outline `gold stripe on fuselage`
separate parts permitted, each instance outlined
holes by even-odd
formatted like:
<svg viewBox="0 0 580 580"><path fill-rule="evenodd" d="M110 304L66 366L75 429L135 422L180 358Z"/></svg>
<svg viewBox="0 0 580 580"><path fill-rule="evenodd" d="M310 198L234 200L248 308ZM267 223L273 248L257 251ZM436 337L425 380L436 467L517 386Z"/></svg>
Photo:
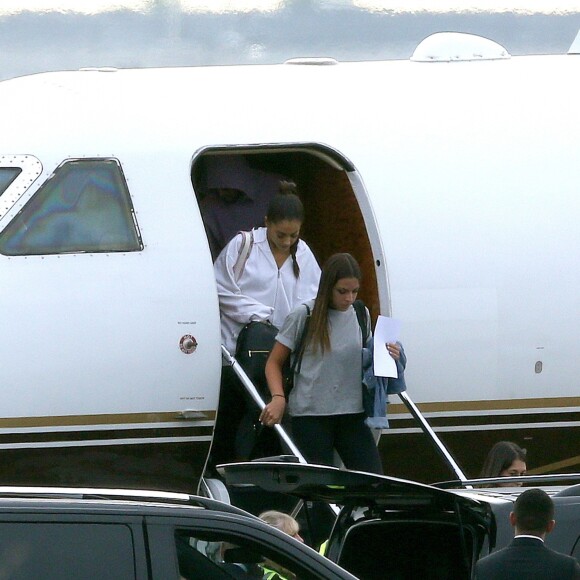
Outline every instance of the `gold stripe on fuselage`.
<svg viewBox="0 0 580 580"><path fill-rule="evenodd" d="M110 414L53 416L0 418L0 429L20 428L65 427L92 427L97 426L106 427L139 424L149 424L153 426L161 426L161 424L181 422L185 424L195 421L215 421L216 410L201 410L195 412L200 415L194 419L183 417L182 411L166 412Z"/></svg>
<svg viewBox="0 0 580 580"><path fill-rule="evenodd" d="M578 466L580 466L580 455L576 456L572 457L556 462L540 466L533 469L529 469L527 472L528 475L540 475L548 473L554 473L565 472L575 467L574 471L578 471Z"/></svg>
<svg viewBox="0 0 580 580"><path fill-rule="evenodd" d="M456 401L416 403L421 412L425 414L432 413L446 413L451 415L458 412L499 411L515 411L528 410L534 412L554 412L558 409L565 409L568 411L580 410L580 397L557 397L553 398L516 399L496 400ZM389 414L405 413L408 411L403 403L391 403L389 406Z"/></svg>

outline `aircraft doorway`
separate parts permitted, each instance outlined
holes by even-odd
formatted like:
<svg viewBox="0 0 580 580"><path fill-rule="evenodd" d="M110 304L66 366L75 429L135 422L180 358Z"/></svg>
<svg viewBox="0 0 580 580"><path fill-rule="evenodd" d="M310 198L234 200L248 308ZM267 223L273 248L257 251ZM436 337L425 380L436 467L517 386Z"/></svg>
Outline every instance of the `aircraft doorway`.
<svg viewBox="0 0 580 580"><path fill-rule="evenodd" d="M328 257L337 252L347 252L352 254L360 264L363 274L363 281L360 297L367 305L374 321L380 310L380 295L377 268L383 269L384 265L380 257L375 264L375 256L380 255L380 248L372 249L367 224L356 195L366 197L366 191L354 191L349 175L354 169L349 162L327 147L316 145L293 146L208 148L195 158L192 167L192 182L199 203L207 194L208 165L219 164L219 160L233 157L241 158L253 169L282 177L295 183L305 209L305 221L300 235L311 248L321 266ZM262 220L253 226L263 225ZM367 216L367 221L373 216ZM235 231L246 228L240 227Z"/></svg>
<svg viewBox="0 0 580 580"><path fill-rule="evenodd" d="M216 148L203 150L193 161L192 180L214 259L218 256L213 245L218 234L222 236L222 247L229 241L224 233L226 225L232 238L239 231L263 226L269 200L279 191L281 180L296 183L297 193L304 206L305 217L300 236L310 247L320 266L333 254L344 251L352 254L360 265L362 272L361 298L367 305L374 321L380 312L381 298L387 298L386 274L374 217L367 200L367 194L351 163L326 146L305 145L301 146L262 146L254 148ZM214 478L217 464L254 459L288 452L272 432L262 430L257 422L258 412L228 366L222 369L220 397L211 451L204 478ZM248 188L260 210L255 213L253 222L248 223L246 200L234 197L229 191L221 191L228 199L204 196L217 196L216 188L235 188L238 183ZM260 511L262 499L230 489L232 503L251 511ZM268 190L269 199L262 199L264 191L257 191L257 184ZM233 179L231 173L239 168L240 175ZM263 399L268 393L257 388ZM388 310L388 298L383 303L383 309ZM253 175L256 181L244 184ZM376 247L372 247L371 240L377 240ZM239 222L232 224L237 215Z"/></svg>

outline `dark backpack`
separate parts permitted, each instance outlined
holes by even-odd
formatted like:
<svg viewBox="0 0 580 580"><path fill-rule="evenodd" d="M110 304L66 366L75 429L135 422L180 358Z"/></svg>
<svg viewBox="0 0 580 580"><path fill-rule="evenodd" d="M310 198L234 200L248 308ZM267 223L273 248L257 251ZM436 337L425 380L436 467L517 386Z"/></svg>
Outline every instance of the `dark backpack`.
<svg viewBox="0 0 580 580"><path fill-rule="evenodd" d="M362 339L362 347L364 348L366 344L368 337L368 331L366 309L364 302L361 300L355 300L353 305L361 331Z"/></svg>
<svg viewBox="0 0 580 580"><path fill-rule="evenodd" d="M262 399L267 401L271 398L265 375L265 366L270 352L274 345L278 329L269 322L249 322L243 327L238 337L236 352L236 358L256 388ZM247 411L241 421L236 438L236 451L239 456L251 459L279 454L283 451L278 437L273 429L263 428L258 419L260 412L248 395L246 399ZM288 360L283 370L283 375L286 398L293 384L293 375L301 357L294 356L292 366ZM307 305L308 315L303 333L297 346L297 351L301 353L304 339L308 326L310 310Z"/></svg>
<svg viewBox="0 0 580 580"><path fill-rule="evenodd" d="M241 330L237 341L235 358L242 367L256 388L263 399L268 399L270 395L265 375L265 368L268 357L274 345L275 338L278 333L278 328L268 322L253 321L245 325ZM288 360L283 370L285 392L287 397L293 385L293 376L295 372L299 372L301 360L304 348L304 341L308 328L310 317L310 306L304 305L307 310L307 318L299 341L296 346L292 364Z"/></svg>
<svg viewBox="0 0 580 580"><path fill-rule="evenodd" d="M235 357L246 373L263 399L269 394L265 374L265 367L268 356L274 345L276 335L278 334L278 328L268 322L253 321L245 325L240 332L238 337Z"/></svg>

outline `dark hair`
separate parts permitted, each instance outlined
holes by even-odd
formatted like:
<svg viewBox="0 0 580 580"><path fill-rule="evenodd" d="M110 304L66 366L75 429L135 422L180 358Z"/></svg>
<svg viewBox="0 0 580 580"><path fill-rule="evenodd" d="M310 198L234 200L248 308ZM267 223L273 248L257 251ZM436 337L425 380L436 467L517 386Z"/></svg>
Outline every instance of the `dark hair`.
<svg viewBox="0 0 580 580"><path fill-rule="evenodd" d="M329 327L328 318L328 310L332 302L332 295L334 287L339 280L345 278L356 278L360 283L362 276L360 268L356 260L348 253L335 254L328 258L323 267L319 286L313 309L306 339L306 344L312 343L314 350L320 348L322 353L330 347Z"/></svg>
<svg viewBox="0 0 580 580"><path fill-rule="evenodd" d="M527 490L520 495L515 502L514 509L518 533L533 533L537 535L547 532L548 525L554 516L554 505L552 500L547 493L540 489L536 488Z"/></svg>
<svg viewBox="0 0 580 580"><path fill-rule="evenodd" d="M508 468L516 460L526 461L526 449L521 448L515 443L508 441L500 441L493 446L486 459L482 468L481 477L498 477L502 471Z"/></svg>
<svg viewBox="0 0 580 580"><path fill-rule="evenodd" d="M269 223L278 223L285 220L292 221L298 221L301 225L304 221L304 208L302 203L297 194L297 187L294 182L282 180L280 183L279 191L271 200L268 206L266 217ZM290 252L292 257L294 274L298 278L300 269L296 259L296 255L299 239L297 239L295 243L291 245Z"/></svg>
<svg viewBox="0 0 580 580"><path fill-rule="evenodd" d="M297 194L297 188L295 183L290 181L281 181L280 184L279 192L273 196L269 203L266 218L273 223L278 223L285 220L296 220L303 224L304 218L304 208L302 203Z"/></svg>

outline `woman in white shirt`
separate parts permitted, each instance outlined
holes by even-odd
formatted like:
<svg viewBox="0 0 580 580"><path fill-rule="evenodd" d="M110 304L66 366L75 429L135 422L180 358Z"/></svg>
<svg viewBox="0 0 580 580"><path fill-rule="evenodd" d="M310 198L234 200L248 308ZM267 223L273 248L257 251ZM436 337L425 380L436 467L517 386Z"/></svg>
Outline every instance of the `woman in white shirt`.
<svg viewBox="0 0 580 580"><path fill-rule="evenodd" d="M279 193L271 200L265 220L266 226L253 230L253 243L242 272L237 280L234 270L243 240L241 235L235 236L219 255L214 265L221 315L222 342L230 352L234 354L238 334L245 324L252 321L270 321L274 326L281 327L287 315L298 305L316 296L320 275L320 268L310 248L299 236L304 217L303 206L298 196L292 193Z"/></svg>
<svg viewBox="0 0 580 580"><path fill-rule="evenodd" d="M220 307L222 342L231 353L235 353L237 337L244 325L252 321L270 321L274 326L281 327L287 315L297 306L315 296L317 291L320 277L320 268L310 248L299 236L304 219L304 208L296 193L288 193L296 187L293 183L281 182L281 192L272 198L265 219L266 226L252 230L253 242L240 274L239 263L243 241L243 235L236 235L221 252L214 265ZM223 460L236 459L232 441L241 417L237 417L244 398L239 382L227 366L222 371L222 383L220 393L220 402L212 452L212 457L216 464Z"/></svg>

